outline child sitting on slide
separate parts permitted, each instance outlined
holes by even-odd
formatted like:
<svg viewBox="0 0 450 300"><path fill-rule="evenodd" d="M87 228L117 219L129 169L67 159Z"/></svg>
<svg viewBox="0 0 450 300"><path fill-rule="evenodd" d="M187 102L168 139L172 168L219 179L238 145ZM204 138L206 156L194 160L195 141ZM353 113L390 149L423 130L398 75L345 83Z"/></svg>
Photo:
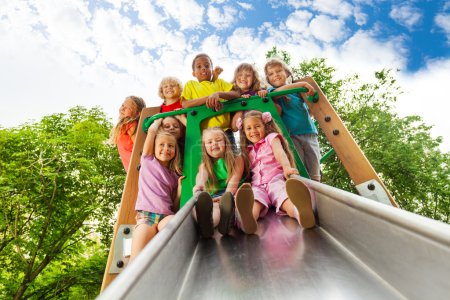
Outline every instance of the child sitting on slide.
<svg viewBox="0 0 450 300"><path fill-rule="evenodd" d="M258 219L266 214L270 206L274 206L278 215L286 215L297 220L303 228L311 228L315 226L315 217L313 212L310 192L303 182L293 178L287 179L292 175L299 175L298 171L294 166L292 156L285 140L281 134L279 128L269 112L263 112L254 110L244 113L243 117L237 120L237 126L240 130L241 144L241 150L245 161L249 162L252 176L251 185L245 182L238 190L236 196L236 206L238 214L238 224L245 233L252 234L256 232Z"/></svg>

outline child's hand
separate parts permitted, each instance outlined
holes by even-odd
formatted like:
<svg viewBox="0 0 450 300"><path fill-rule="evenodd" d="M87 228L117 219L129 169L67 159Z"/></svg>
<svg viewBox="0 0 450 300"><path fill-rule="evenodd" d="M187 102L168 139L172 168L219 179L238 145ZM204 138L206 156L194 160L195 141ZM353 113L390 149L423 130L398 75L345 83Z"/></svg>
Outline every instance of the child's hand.
<svg viewBox="0 0 450 300"><path fill-rule="evenodd" d="M308 83L305 82L305 86L304 87L308 89L307 96L314 96L315 92L316 92L312 86Z"/></svg>
<svg viewBox="0 0 450 300"><path fill-rule="evenodd" d="M220 111L222 109L223 105L220 101L219 93L215 93L211 95L207 98L206 105L208 108L212 108L216 111Z"/></svg>
<svg viewBox="0 0 450 300"><path fill-rule="evenodd" d="M267 90L259 90L257 93L259 97L264 98L267 96L268 92Z"/></svg>
<svg viewBox="0 0 450 300"><path fill-rule="evenodd" d="M195 185L193 189L193 193L204 191L204 186L202 185Z"/></svg>
<svg viewBox="0 0 450 300"><path fill-rule="evenodd" d="M217 79L222 72L223 72L223 68L219 67L221 66L216 66L213 71L214 77Z"/></svg>
<svg viewBox="0 0 450 300"><path fill-rule="evenodd" d="M241 97L242 98L248 99L251 95L249 94L242 94Z"/></svg>
<svg viewBox="0 0 450 300"><path fill-rule="evenodd" d="M150 129L156 131L157 131L160 126L161 126L163 118L159 118L155 120L151 125L149 129L150 131Z"/></svg>
<svg viewBox="0 0 450 300"><path fill-rule="evenodd" d="M284 177L287 179L289 179L290 175L299 175L299 173L297 169L295 168L289 167L285 167L287 168L283 168Z"/></svg>
<svg viewBox="0 0 450 300"><path fill-rule="evenodd" d="M182 184L182 180L183 180L187 177L184 176L180 176L178 179L178 186L181 186Z"/></svg>

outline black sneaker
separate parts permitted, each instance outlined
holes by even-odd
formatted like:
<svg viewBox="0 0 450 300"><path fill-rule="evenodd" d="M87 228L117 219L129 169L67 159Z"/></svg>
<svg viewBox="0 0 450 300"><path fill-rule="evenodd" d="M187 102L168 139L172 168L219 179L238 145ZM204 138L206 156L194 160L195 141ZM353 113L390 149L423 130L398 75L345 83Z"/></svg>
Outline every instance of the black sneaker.
<svg viewBox="0 0 450 300"><path fill-rule="evenodd" d="M231 229L233 220L234 220L234 200L233 196L230 192L226 192L221 196L219 205L220 211L220 219L218 227L218 231L223 235L228 235Z"/></svg>
<svg viewBox="0 0 450 300"><path fill-rule="evenodd" d="M197 220L201 236L205 238L210 238L214 233L214 229L212 217L213 202L211 196L206 192L201 192L198 196L197 201L195 205Z"/></svg>

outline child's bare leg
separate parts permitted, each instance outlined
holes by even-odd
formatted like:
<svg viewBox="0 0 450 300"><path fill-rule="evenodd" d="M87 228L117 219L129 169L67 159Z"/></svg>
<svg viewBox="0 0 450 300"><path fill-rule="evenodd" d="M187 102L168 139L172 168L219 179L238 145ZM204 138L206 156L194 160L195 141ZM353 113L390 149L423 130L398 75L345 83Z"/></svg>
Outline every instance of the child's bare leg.
<svg viewBox="0 0 450 300"><path fill-rule="evenodd" d="M259 219L261 212L265 207L258 201L255 200L254 203L252 211L254 219L257 220Z"/></svg>
<svg viewBox="0 0 450 300"><path fill-rule="evenodd" d="M220 218L220 211L219 204L218 202L214 202L213 205L212 217L213 219L213 227L216 228L218 226Z"/></svg>
<svg viewBox="0 0 450 300"><path fill-rule="evenodd" d="M282 210L287 213L289 217L297 219L299 218L296 207L294 205L290 199L288 197L283 203L281 207Z"/></svg>
<svg viewBox="0 0 450 300"><path fill-rule="evenodd" d="M286 191L288 195L289 199L284 202L282 206L287 205L288 207L284 210L290 215L288 211L290 209L289 202L295 206L298 212L299 216L298 220L300 224L303 228L311 228L316 225L315 218L312 206L311 196L310 192L308 188L302 181L292 178L291 178L286 181Z"/></svg>
<svg viewBox="0 0 450 300"><path fill-rule="evenodd" d="M169 215L165 217L158 223L157 229L158 227L158 231L161 231L174 216L175 215Z"/></svg>
<svg viewBox="0 0 450 300"><path fill-rule="evenodd" d="M157 231L157 225L154 225L150 226L146 224L139 224L135 229L133 233L131 249L131 253L130 260L131 261L138 255L151 239L156 235Z"/></svg>

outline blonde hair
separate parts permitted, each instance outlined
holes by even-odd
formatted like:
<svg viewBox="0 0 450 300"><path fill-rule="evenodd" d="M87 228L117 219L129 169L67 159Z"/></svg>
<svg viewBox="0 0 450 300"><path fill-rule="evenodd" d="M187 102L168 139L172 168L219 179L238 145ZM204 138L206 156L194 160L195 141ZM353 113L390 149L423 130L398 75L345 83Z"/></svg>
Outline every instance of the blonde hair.
<svg viewBox="0 0 450 300"><path fill-rule="evenodd" d="M264 65L264 70L266 78L266 81L270 84L271 84L268 77L268 69L269 67L280 66L284 69L286 73L286 77L291 77L293 80L293 74L289 67L287 65L282 59L275 57L274 57L267 60L265 66Z"/></svg>
<svg viewBox="0 0 450 300"><path fill-rule="evenodd" d="M218 127L211 127L203 130L202 135L202 161L205 167L205 169L208 175L208 180L206 186L206 191L212 191L217 188L218 180L213 168L216 160L208 155L204 142L203 138L205 133L212 132L221 134L224 139L225 145L225 150L224 157L225 165L227 169L227 184L236 168L235 164L236 158L232 148L232 144L225 133L222 128Z"/></svg>
<svg viewBox="0 0 450 300"><path fill-rule="evenodd" d="M247 138L245 134L245 120L252 117L254 118L258 118L264 126L265 134L266 136L271 133L278 133L283 149L287 156L292 167L296 166L294 162L294 157L292 153L286 140L282 134L281 130L274 119L265 123L262 117L262 112L255 110L251 110L244 113L242 117L242 127L239 129L240 133L240 137L241 149L245 164L245 169L248 170L250 169L250 164L248 147L251 142Z"/></svg>
<svg viewBox="0 0 450 300"><path fill-rule="evenodd" d="M233 80L232 78L233 89L241 94L243 93L237 85L236 82L238 74L243 71L248 71L252 72L253 76L253 81L251 86L250 91L255 92L259 91L263 88L263 84L260 77L258 72L253 64L245 63L240 63L235 70Z"/></svg>
<svg viewBox="0 0 450 300"><path fill-rule="evenodd" d="M161 99L165 99L163 93L163 86L166 84L171 84L171 83L175 84L179 87L180 91L180 93L183 89L181 81L177 78L172 76L167 76L169 77L164 77L161 81L159 85L159 89L158 92L159 96Z"/></svg>
<svg viewBox="0 0 450 300"><path fill-rule="evenodd" d="M140 116L141 111L146 107L145 101L141 97L133 96L127 96L124 101L131 100L133 104L135 110L134 117L125 117L119 120L117 124L113 127L110 133L110 137L108 142L113 145L117 145L117 143L119 136L125 133L127 125L134 122L138 123ZM134 133L131 134L135 134L137 127L137 125Z"/></svg>
<svg viewBox="0 0 450 300"><path fill-rule="evenodd" d="M181 161L180 149L178 143L178 142L174 135L164 131L158 131L155 137L155 140L154 147L156 147L156 139L160 136L168 136L174 139L175 143L175 157L170 160L168 165L168 169L175 172L180 175L182 174Z"/></svg>

